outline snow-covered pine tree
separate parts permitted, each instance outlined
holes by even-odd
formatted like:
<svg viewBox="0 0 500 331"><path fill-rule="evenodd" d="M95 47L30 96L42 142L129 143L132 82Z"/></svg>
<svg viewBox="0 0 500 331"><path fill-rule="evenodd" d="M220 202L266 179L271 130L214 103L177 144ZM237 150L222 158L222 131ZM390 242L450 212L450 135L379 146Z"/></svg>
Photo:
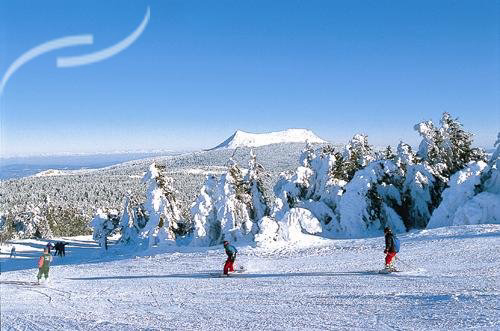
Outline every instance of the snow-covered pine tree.
<svg viewBox="0 0 500 331"><path fill-rule="evenodd" d="M143 179L147 184L146 202L144 205L146 213L147 222L141 232L140 237L147 240L148 247L163 243L175 244L177 223L181 221L180 209L177 205L175 197L176 192L173 187L173 180L164 174L165 167L152 163L149 168Z"/></svg>
<svg viewBox="0 0 500 331"><path fill-rule="evenodd" d="M191 207L191 214L193 218L193 222L192 245L199 246L210 246L218 244L221 236L221 232L220 221L217 220L217 212L215 208L217 188L217 178L212 175L207 176L198 196L196 200Z"/></svg>
<svg viewBox="0 0 500 331"><path fill-rule="evenodd" d="M337 151L333 151L333 156L335 160L333 166L331 170L330 177L333 178L344 181L348 181L349 177L348 172L348 166L341 153Z"/></svg>
<svg viewBox="0 0 500 331"><path fill-rule="evenodd" d="M478 148L472 148L473 134L464 130L462 125L457 119L453 119L450 114L445 112L440 121L444 138L445 153L444 157L448 168L448 172L452 174L466 166L471 160L480 161L478 160L486 161L484 151Z"/></svg>
<svg viewBox="0 0 500 331"><path fill-rule="evenodd" d="M383 155L383 159L388 160L393 160L397 157L396 156L392 150L392 148L389 144L384 151Z"/></svg>
<svg viewBox="0 0 500 331"><path fill-rule="evenodd" d="M435 170L426 163L406 165L405 177L402 189L403 195L403 202L402 217L408 230L414 228L425 228L431 216L434 209L439 205L445 181Z"/></svg>
<svg viewBox="0 0 500 331"><path fill-rule="evenodd" d="M344 161L346 159L347 167L348 180L350 180L358 170L366 166L371 162L375 160L375 156L372 148L369 144L367 135L363 134L357 134L345 145L343 152Z"/></svg>
<svg viewBox="0 0 500 331"><path fill-rule="evenodd" d="M332 146L325 146L313 151L308 145L299 158L301 164L294 173L292 172L281 174L280 178L274 188L276 199L275 205L271 217L279 222L283 222L287 216L295 208L306 209L310 211L315 219L319 220L323 227L322 231L326 236L336 227L334 210L343 192L343 186L347 183L341 178L335 178L336 174L339 173L341 177L346 175L346 170L342 155L334 150ZM302 212L296 211L299 215ZM284 227L285 223L280 225Z"/></svg>
<svg viewBox="0 0 500 331"><path fill-rule="evenodd" d="M130 191L124 199L121 215L120 223L121 233L121 237L119 243L127 245L131 245L138 244L140 240L139 236L141 231L147 223L144 213L143 206L137 203L136 199L130 196Z"/></svg>
<svg viewBox="0 0 500 331"><path fill-rule="evenodd" d="M433 213L431 218L427 226L431 228L446 226L469 224L500 223L500 186L500 175L499 170L500 164L500 133L498 139L495 145L497 148L487 164L482 161L470 161L468 165L451 176L448 187L442 192L442 201L438 207Z"/></svg>
<svg viewBox="0 0 500 331"><path fill-rule="evenodd" d="M119 229L120 221L120 216L118 211L113 209L109 210L99 208L94 215L93 219L91 220L90 224L93 230L93 239L103 248L105 248L107 244L107 238L115 232L115 230Z"/></svg>
<svg viewBox="0 0 500 331"><path fill-rule="evenodd" d="M231 158L227 173L223 174L218 181L214 175L207 177L198 197L191 209L194 227L192 244L200 246L221 244L223 240L238 241L253 241L258 229L258 222L269 214L270 210L263 183L264 169L257 161L255 154L250 151L249 169L243 169Z"/></svg>
<svg viewBox="0 0 500 331"><path fill-rule="evenodd" d="M400 189L402 202L398 205L394 204L390 205L398 214L402 219L407 229L418 228L424 228L426 225L433 211L439 203L439 196L446 179L441 176L426 162L420 162L420 160L413 152L409 145L401 141L398 146L395 159L395 163L402 175L400 181L393 182Z"/></svg>
<svg viewBox="0 0 500 331"><path fill-rule="evenodd" d="M463 168L471 161L485 160L485 156L484 151L478 148L472 148L472 140L473 134L465 131L462 124L457 119L453 119L449 113L444 112L440 121L441 127L437 127L430 121L425 121L415 125L415 129L423 138L420 144L418 155L421 159L429 164L437 172L447 178L457 171Z"/></svg>
<svg viewBox="0 0 500 331"><path fill-rule="evenodd" d="M250 192L249 183L244 180L244 175L248 170L243 171L235 161L231 159L227 173L222 175L217 186L216 199L217 220L220 220L220 237L214 241L221 244L223 240L236 241L246 241L250 242L254 240L254 236L258 231L258 225L251 217L251 207L252 199Z"/></svg>
<svg viewBox="0 0 500 331"><path fill-rule="evenodd" d="M401 196L400 185L402 176L402 172L393 161L389 160L373 161L363 168L357 171L351 181L346 184L344 193L341 197L336 210L339 221L336 237L358 237L369 236L382 233L383 227L387 225L397 232L405 231L405 227L401 218L394 208L401 205Z"/></svg>
<svg viewBox="0 0 500 331"><path fill-rule="evenodd" d="M45 208L43 204L36 206L27 203L22 210L14 210L14 213L10 215L12 217L11 222L11 228L13 229L12 236L17 239L42 238L51 238L53 235L48 221L46 217Z"/></svg>
<svg viewBox="0 0 500 331"><path fill-rule="evenodd" d="M263 178L265 175L265 171L263 166L257 162L256 154L254 152L251 148L250 153L249 168L247 173L244 179L244 181L248 183L249 191L251 198L251 208L250 206L251 213L250 217L252 218L254 222L259 221L263 216L268 216L270 212L269 201L266 194L264 186Z"/></svg>
<svg viewBox="0 0 500 331"><path fill-rule="evenodd" d="M496 194L500 194L500 133L499 131L496 141L494 145L496 149L491 156L487 167L482 174L480 183L475 189L476 193L485 192L483 191L490 192Z"/></svg>
<svg viewBox="0 0 500 331"><path fill-rule="evenodd" d="M422 161L427 161L430 165L435 165L439 163L443 163L443 138L440 130L436 127L432 121L428 120L419 123L414 126L414 129L421 135L422 139L420 143L417 155Z"/></svg>
<svg viewBox="0 0 500 331"><path fill-rule="evenodd" d="M411 146L407 144L402 141L398 144L396 155L395 157L395 161L398 166L398 167L402 168L405 173L407 165L411 165L417 162L418 160L416 156L413 152Z"/></svg>

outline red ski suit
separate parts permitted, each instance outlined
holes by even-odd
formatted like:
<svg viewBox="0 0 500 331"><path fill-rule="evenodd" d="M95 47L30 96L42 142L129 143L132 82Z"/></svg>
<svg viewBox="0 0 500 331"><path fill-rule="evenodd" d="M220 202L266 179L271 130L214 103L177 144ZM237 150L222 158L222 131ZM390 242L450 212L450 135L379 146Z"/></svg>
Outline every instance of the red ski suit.
<svg viewBox="0 0 500 331"><path fill-rule="evenodd" d="M226 274L227 275L229 271L234 272L234 262L236 258L237 249L233 246L228 244L224 246L226 253L228 256L228 258L225 263L224 268L224 274Z"/></svg>

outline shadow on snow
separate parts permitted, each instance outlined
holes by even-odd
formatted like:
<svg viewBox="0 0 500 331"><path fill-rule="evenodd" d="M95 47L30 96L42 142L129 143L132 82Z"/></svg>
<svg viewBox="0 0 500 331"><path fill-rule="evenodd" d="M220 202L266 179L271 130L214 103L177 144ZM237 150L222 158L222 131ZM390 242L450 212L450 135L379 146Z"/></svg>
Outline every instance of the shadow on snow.
<svg viewBox="0 0 500 331"><path fill-rule="evenodd" d="M394 274L381 274L375 270L369 271L334 272L301 272L279 273L271 273L267 274L261 273L234 273L227 277L216 271L195 273L183 273L159 275L134 275L112 276L85 277L77 278L66 278L70 280L88 281L97 280L124 280L131 279L129 280L138 279L163 279L188 278L195 279L218 278L243 278L247 279L262 278L300 277L327 277L350 276L375 276L373 275L389 277L394 276ZM417 278L424 277L426 276L412 275L405 275L399 272L398 277L408 277Z"/></svg>

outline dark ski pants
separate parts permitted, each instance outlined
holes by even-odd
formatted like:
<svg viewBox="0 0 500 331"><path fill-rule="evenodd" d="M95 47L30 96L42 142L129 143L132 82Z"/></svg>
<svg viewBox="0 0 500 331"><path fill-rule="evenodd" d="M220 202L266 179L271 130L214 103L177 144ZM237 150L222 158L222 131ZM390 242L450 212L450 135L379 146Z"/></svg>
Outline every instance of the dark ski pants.
<svg viewBox="0 0 500 331"><path fill-rule="evenodd" d="M47 279L48 279L49 272L49 268L39 268L39 272L38 273L37 278L39 281L42 277L43 274L46 280Z"/></svg>
<svg viewBox="0 0 500 331"><path fill-rule="evenodd" d="M385 264L388 265L392 262L393 258L396 256L396 252L388 252L385 259Z"/></svg>
<svg viewBox="0 0 500 331"><path fill-rule="evenodd" d="M226 274L227 275L229 271L234 272L234 260L232 260L228 258L225 263L224 268L224 274Z"/></svg>

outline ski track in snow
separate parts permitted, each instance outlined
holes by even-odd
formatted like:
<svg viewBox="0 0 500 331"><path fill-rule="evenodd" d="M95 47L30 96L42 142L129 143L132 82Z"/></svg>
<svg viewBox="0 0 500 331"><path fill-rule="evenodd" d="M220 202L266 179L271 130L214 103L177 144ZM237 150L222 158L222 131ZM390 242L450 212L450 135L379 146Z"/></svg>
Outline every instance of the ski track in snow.
<svg viewBox="0 0 500 331"><path fill-rule="evenodd" d="M1 254L1 330L8 330L303 330L460 330L464 329L495 330L500 329L500 225L482 225L444 228L414 232L401 236L403 247L396 265L402 272L387 274L377 274L383 263L383 238L344 240L319 239L309 244L274 245L267 248L238 247L240 251L237 264L244 265L248 271L228 277L213 277L221 271L225 256L222 248L178 248L182 253L169 248L134 255L112 246L107 253L101 252L90 239L69 240L66 258L56 258L50 271L49 284L35 285L37 269L32 268L43 242L19 241L15 243L27 245L18 259L8 259L8 254Z"/></svg>

